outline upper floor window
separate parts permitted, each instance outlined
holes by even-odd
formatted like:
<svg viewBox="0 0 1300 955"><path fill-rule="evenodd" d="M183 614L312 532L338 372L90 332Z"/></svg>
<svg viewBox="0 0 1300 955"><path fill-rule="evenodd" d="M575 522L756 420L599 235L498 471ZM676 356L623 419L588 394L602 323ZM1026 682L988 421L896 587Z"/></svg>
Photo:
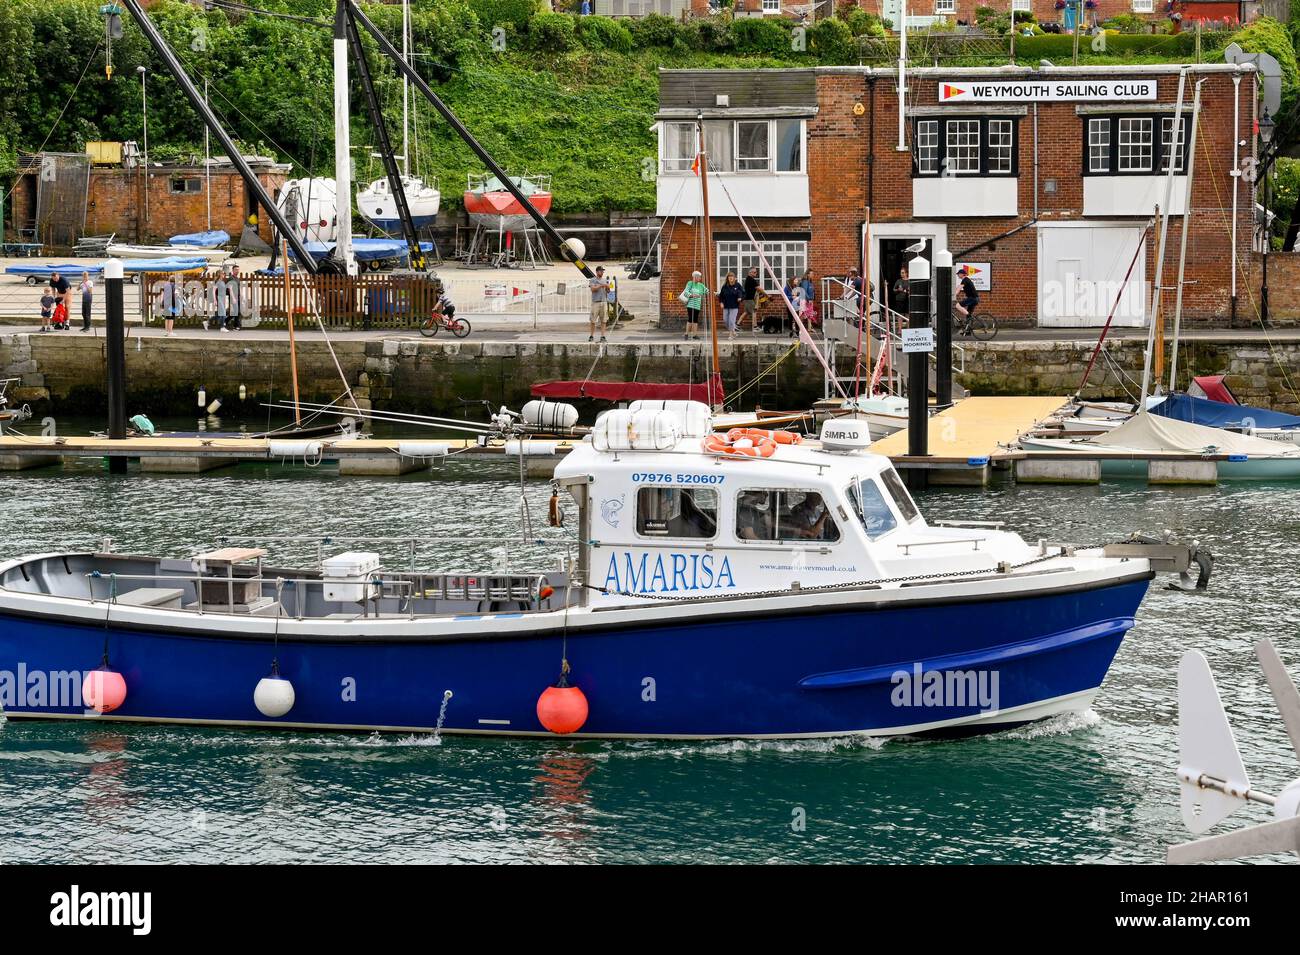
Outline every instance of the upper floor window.
<svg viewBox="0 0 1300 955"><path fill-rule="evenodd" d="M739 540L760 541L809 541L830 542L839 541L839 531L821 494L816 491L791 490L749 490L740 492L737 497L736 536Z"/></svg>
<svg viewBox="0 0 1300 955"><path fill-rule="evenodd" d="M762 0L762 12L779 14L781 11L781 0Z"/></svg>
<svg viewBox="0 0 1300 955"><path fill-rule="evenodd" d="M935 12L937 15L948 14L954 14L956 11L956 0L935 0Z"/></svg>
<svg viewBox="0 0 1300 955"><path fill-rule="evenodd" d="M1154 0L1133 0L1132 8L1135 13L1152 13L1154 8Z"/></svg>
<svg viewBox="0 0 1300 955"><path fill-rule="evenodd" d="M804 121L800 119L748 119L744 120L709 120L704 123L704 144L710 172L770 173L803 172L803 151ZM661 145L661 172L666 173L685 173L692 171L698 148L699 137L696 124L689 122L666 122L662 124Z"/></svg>
<svg viewBox="0 0 1300 955"><path fill-rule="evenodd" d="M1190 131L1190 116L1184 116L1176 137L1173 115L1090 116L1084 123L1085 150L1084 157L1084 173L1095 175L1149 175L1168 171L1171 158L1175 162L1175 172L1179 174L1186 172L1185 144Z"/></svg>
<svg viewBox="0 0 1300 955"><path fill-rule="evenodd" d="M920 176L1011 176L1017 173L1017 122L1011 118L959 116L950 118L916 119L913 125L913 144L914 174Z"/></svg>
<svg viewBox="0 0 1300 955"><path fill-rule="evenodd" d="M1012 7L1013 11L1032 11L1032 0L1012 0Z"/></svg>
<svg viewBox="0 0 1300 955"><path fill-rule="evenodd" d="M697 539L712 538L716 535L718 503L717 491L711 489L666 487L642 487L637 490L637 534L649 537L692 538Z"/></svg>

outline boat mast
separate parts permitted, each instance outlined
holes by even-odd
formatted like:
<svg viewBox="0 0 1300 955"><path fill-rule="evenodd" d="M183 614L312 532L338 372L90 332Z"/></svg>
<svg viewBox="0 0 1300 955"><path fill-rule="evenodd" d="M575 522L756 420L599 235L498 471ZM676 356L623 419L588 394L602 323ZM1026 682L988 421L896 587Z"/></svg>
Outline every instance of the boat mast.
<svg viewBox="0 0 1300 955"><path fill-rule="evenodd" d="M1163 210L1159 210L1159 237L1151 299L1151 311L1138 414L1145 410L1147 398L1151 392L1153 360L1157 362L1155 375L1158 388L1163 377L1163 319L1161 313L1161 280L1167 237L1169 216L1172 210L1173 183L1176 164L1171 161L1166 178L1165 198ZM1178 92L1174 117L1174 128L1171 132L1171 146L1178 143L1181 127L1187 72L1185 67L1179 70ZM1186 197L1184 203L1184 229L1186 225ZM1157 125L1153 130L1153 139L1158 129Z"/></svg>
<svg viewBox="0 0 1300 955"><path fill-rule="evenodd" d="M403 73L403 148L402 155L403 175L408 177L410 172L409 159L409 79ZM402 60L409 65L410 55L410 44L409 40L410 24L409 0L403 0L402 7Z"/></svg>
<svg viewBox="0 0 1300 955"><path fill-rule="evenodd" d="M1180 233L1180 247L1168 391L1172 394L1175 390L1177 373L1179 340L1184 286L1184 277L1188 235L1192 213L1192 194L1195 160L1195 154L1201 97L1201 87L1205 80L1197 81L1194 92L1191 126L1186 147L1187 180L1185 205Z"/></svg>
<svg viewBox="0 0 1300 955"><path fill-rule="evenodd" d="M207 231L212 231L211 182L210 132L205 125L205 165L205 191L207 222ZM204 102L209 105L209 80L205 76L204 83Z"/></svg>
<svg viewBox="0 0 1300 955"><path fill-rule="evenodd" d="M352 248L351 150L350 139L350 106L348 80L348 48L346 30L346 9L344 0L337 0L333 31L333 70L334 98L336 215L337 219L335 257L342 263L347 274L356 275L358 271Z"/></svg>
<svg viewBox="0 0 1300 955"><path fill-rule="evenodd" d="M705 144L703 114L697 114L699 145L697 159L700 177L702 206L702 227L704 231L705 276L711 280L705 283L710 292L706 300L706 316L710 326L712 354L712 372L707 393L710 398L710 404L716 412L721 410L720 396L715 394L714 389L721 381L717 320L716 293L711 290L712 279L716 277L718 271L714 259L714 248L709 210L707 172L707 152Z"/></svg>

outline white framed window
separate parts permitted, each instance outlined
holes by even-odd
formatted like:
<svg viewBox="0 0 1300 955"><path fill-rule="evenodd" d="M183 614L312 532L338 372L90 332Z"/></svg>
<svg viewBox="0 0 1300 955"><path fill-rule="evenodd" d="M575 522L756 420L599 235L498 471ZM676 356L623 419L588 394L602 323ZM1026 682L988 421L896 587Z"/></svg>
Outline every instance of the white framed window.
<svg viewBox="0 0 1300 955"><path fill-rule="evenodd" d="M1132 5L1132 10L1136 13L1152 13L1154 6L1154 0L1133 0Z"/></svg>
<svg viewBox="0 0 1300 955"><path fill-rule="evenodd" d="M1032 10L1032 0L1012 0L1012 10L1018 12L1023 11L1027 12Z"/></svg>
<svg viewBox="0 0 1300 955"><path fill-rule="evenodd" d="M917 167L920 174L927 175L936 174L939 170L939 135L938 130L939 124L937 120L920 120L916 122L915 137L915 146Z"/></svg>
<svg viewBox="0 0 1300 955"><path fill-rule="evenodd" d="M945 175L979 174L980 168L980 121L976 119L949 120L945 125L946 137L946 151L943 171Z"/></svg>
<svg viewBox="0 0 1300 955"><path fill-rule="evenodd" d="M734 123L730 121L705 121L704 126L704 145L710 172L731 172L734 168Z"/></svg>
<svg viewBox="0 0 1300 955"><path fill-rule="evenodd" d="M1183 122L1178 124L1177 142L1174 143L1175 116L1161 117L1161 151L1160 172L1169 172L1171 158L1175 160L1175 172L1183 172L1186 167L1186 145L1188 133L1188 121L1185 117Z"/></svg>
<svg viewBox="0 0 1300 955"><path fill-rule="evenodd" d="M918 176L1014 176L1017 172L1017 122L1013 119L994 117L961 116L951 118L914 120L913 135L914 174Z"/></svg>
<svg viewBox="0 0 1300 955"><path fill-rule="evenodd" d="M988 123L988 149L987 172L991 174L1009 174L1013 167L1012 157L1014 136L1014 123L1008 119L990 119Z"/></svg>
<svg viewBox="0 0 1300 955"><path fill-rule="evenodd" d="M1094 118L1087 121L1088 150L1088 172L1093 173L1107 174L1111 168L1111 121L1107 118Z"/></svg>
<svg viewBox="0 0 1300 955"><path fill-rule="evenodd" d="M762 0L762 12L765 14L779 14L781 11L781 0Z"/></svg>
<svg viewBox="0 0 1300 955"><path fill-rule="evenodd" d="M803 147L804 121L797 119L781 119L773 122L772 140L776 146L776 172L803 172Z"/></svg>
<svg viewBox="0 0 1300 955"><path fill-rule="evenodd" d="M684 123L666 122L662 124L661 141L661 172L687 172L691 170L697 153L697 132L695 123Z"/></svg>
<svg viewBox="0 0 1300 955"><path fill-rule="evenodd" d="M748 239L739 241L718 241L715 246L718 265L717 288L721 287L728 272L734 272L739 283L743 283L751 268L758 268L760 287L770 295L779 294L781 285L792 275L799 276L807 269L808 253L808 242L804 240L770 240L761 242L763 256L776 274L776 282L764 271L757 248Z"/></svg>
<svg viewBox="0 0 1300 955"><path fill-rule="evenodd" d="M936 15L951 14L955 14L956 10L956 0L935 0L935 11Z"/></svg>
<svg viewBox="0 0 1300 955"><path fill-rule="evenodd" d="M1117 167L1119 172L1150 172L1153 168L1154 147L1153 136L1154 120L1149 117L1120 117L1118 124L1118 160Z"/></svg>
<svg viewBox="0 0 1300 955"><path fill-rule="evenodd" d="M771 164L769 142L771 129L769 121L741 121L736 123L735 137L736 149L736 160L735 167L738 172L755 171L768 171Z"/></svg>

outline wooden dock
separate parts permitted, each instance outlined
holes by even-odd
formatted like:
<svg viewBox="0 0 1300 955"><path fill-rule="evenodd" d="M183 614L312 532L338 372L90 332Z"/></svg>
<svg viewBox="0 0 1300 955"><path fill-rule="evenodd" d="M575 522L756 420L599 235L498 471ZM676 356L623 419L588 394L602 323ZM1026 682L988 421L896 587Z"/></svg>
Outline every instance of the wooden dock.
<svg viewBox="0 0 1300 955"><path fill-rule="evenodd" d="M124 458L138 460L142 471L162 473L199 473L244 462L262 462L314 467L326 462L337 463L341 475L400 475L428 468L436 463L460 459L517 461L519 452L514 442L493 441L481 446L474 439L363 439L343 437L317 439L215 436L211 438L159 436L118 439L75 436L26 436L9 434L0 437L0 472L51 466L88 458ZM529 475L551 474L555 464L576 443L568 440L539 439L526 441L524 459Z"/></svg>
<svg viewBox="0 0 1300 955"><path fill-rule="evenodd" d="M908 430L904 429L873 443L870 450L890 457L900 471L926 469L929 484L987 485L993 466L1003 465L1017 439L1066 405L1070 399L1060 396L1036 397L968 397L930 418L928 424L928 456L916 457L908 455Z"/></svg>

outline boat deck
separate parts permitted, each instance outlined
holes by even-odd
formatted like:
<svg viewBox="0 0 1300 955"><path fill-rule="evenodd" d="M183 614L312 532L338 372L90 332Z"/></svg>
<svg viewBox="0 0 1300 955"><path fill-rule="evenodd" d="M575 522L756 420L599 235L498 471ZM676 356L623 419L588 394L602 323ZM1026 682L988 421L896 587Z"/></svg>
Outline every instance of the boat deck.
<svg viewBox="0 0 1300 955"><path fill-rule="evenodd" d="M993 397L968 397L930 418L928 424L928 456L914 457L908 454L908 432L906 428L873 443L870 450L890 457L899 471L922 469L929 471L929 482L937 484L987 484L992 467L1010 452L1009 446L1067 404L1069 399L1063 396L1025 396Z"/></svg>

